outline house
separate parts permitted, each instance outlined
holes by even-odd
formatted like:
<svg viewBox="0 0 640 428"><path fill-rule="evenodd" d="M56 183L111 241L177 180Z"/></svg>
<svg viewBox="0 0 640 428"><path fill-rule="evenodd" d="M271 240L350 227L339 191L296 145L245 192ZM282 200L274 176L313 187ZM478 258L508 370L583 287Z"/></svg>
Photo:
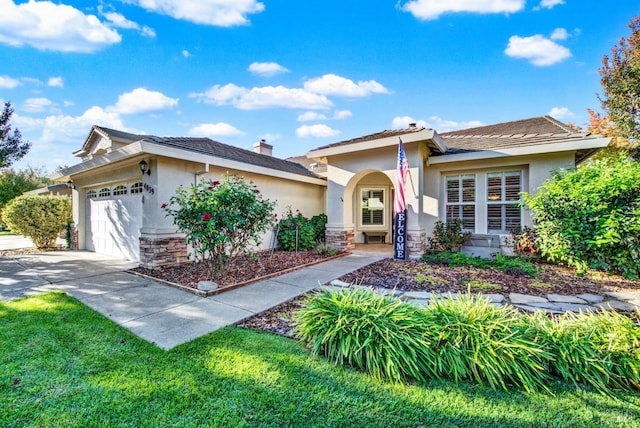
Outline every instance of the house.
<svg viewBox="0 0 640 428"><path fill-rule="evenodd" d="M407 232L407 251L410 258L423 255L427 238L438 220L461 219L465 230L473 234L467 252L483 256L505 250L505 238L512 229L532 224L530 213L519 206L522 192L533 192L558 169L573 167L609 143L610 138L577 131L548 116L539 117L439 134L434 130L410 124L407 129L386 131L320 147L309 152L307 156L315 161L327 164L327 243L342 249L352 249L356 243L367 243L369 237L388 240L392 233L392 211L397 163L398 140L402 139L409 166L409 173L404 192L408 207ZM375 210L370 208L375 200Z"/></svg>
<svg viewBox="0 0 640 428"><path fill-rule="evenodd" d="M407 250L409 257L420 257L437 220L461 219L465 229L473 234L472 244L466 250L479 255L500 251L509 230L533 223L530 214L519 206L521 192L534 192L556 169L573 167L609 143L609 138L577 131L547 116L439 134L434 130L410 124L406 129L385 131L317 148L300 157L284 160L271 157L272 147L263 140L254 145L254 152L203 138L180 138L133 134L97 126L93 127L77 155L83 162L61 171L57 179L73 186L73 216L77 227L78 247L139 261L143 267L157 267L185 260L187 251L184 239L161 208L181 185L191 185L201 178L218 179L226 172L235 173L255 182L266 197L278 201L277 210L283 212L289 206L310 216L324 212L328 215L327 243L344 250L354 249L356 243L391 241L393 200L399 138L403 142L409 165L408 179L405 187L408 210L407 231ZM273 237L269 232L263 239L263 249L272 245Z"/></svg>
<svg viewBox="0 0 640 428"><path fill-rule="evenodd" d="M187 248L183 237L161 207L175 192L178 187L197 183L201 179L219 180L226 173L236 174L255 182L265 198L278 201L276 209L283 212L290 206L310 216L324 212L326 187L326 181L301 165L271 156L272 147L263 140L255 144L253 152L204 138L178 138L134 134L97 126L93 126L81 149L75 153L83 162L62 170L55 179L68 182L73 189L73 217L76 228L78 248L139 261L141 266L151 268L178 263L187 258ZM263 248L267 248L273 240L270 231L263 239Z"/></svg>

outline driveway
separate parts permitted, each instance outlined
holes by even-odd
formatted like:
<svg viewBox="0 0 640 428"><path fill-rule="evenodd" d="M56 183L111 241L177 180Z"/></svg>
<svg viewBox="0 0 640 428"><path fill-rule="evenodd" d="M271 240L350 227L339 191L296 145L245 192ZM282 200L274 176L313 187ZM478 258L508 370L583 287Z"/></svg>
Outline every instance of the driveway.
<svg viewBox="0 0 640 428"><path fill-rule="evenodd" d="M90 307L144 339L164 349L169 349L215 330L238 322L293 298L354 270L380 259L383 256L355 254L332 260L271 279L258 282L207 298L197 296L124 271L137 265L137 263L85 251L54 251L0 258L0 300L9 300L55 290L63 290Z"/></svg>

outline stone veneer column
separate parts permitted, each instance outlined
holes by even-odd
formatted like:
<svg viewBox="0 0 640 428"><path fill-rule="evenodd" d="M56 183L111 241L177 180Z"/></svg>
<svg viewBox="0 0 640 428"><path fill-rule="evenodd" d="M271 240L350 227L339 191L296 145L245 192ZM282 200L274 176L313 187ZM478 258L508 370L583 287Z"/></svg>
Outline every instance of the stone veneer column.
<svg viewBox="0 0 640 428"><path fill-rule="evenodd" d="M339 249L341 251L346 251L355 249L354 229L348 229L346 230L342 229L326 229L325 234L326 244Z"/></svg>
<svg viewBox="0 0 640 428"><path fill-rule="evenodd" d="M152 269L179 264L187 261L187 245L184 237L170 237L156 238L140 237L140 266L144 268Z"/></svg>
<svg viewBox="0 0 640 428"><path fill-rule="evenodd" d="M409 259L417 259L423 256L426 246L426 234L422 231L407 231L407 240L406 245L407 255Z"/></svg>

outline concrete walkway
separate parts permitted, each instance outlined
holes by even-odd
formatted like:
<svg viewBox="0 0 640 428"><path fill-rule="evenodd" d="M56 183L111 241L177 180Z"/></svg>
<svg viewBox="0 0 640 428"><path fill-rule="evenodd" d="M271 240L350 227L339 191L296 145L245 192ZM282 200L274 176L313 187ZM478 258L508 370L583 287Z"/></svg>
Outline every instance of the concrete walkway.
<svg viewBox="0 0 640 428"><path fill-rule="evenodd" d="M378 254L356 253L213 296L204 298L122 271L134 267L136 263L85 251L55 251L0 258L0 300L8 300L54 290L62 290L146 340L164 349L168 349L261 312L384 257Z"/></svg>

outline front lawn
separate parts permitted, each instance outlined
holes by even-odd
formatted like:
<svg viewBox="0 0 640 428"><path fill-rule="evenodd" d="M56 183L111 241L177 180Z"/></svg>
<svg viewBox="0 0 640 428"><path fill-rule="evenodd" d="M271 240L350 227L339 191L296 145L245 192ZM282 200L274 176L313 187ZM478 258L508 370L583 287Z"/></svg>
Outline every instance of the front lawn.
<svg viewBox="0 0 640 428"><path fill-rule="evenodd" d="M365 374L335 366L322 359L311 358L307 350L295 341L269 334L234 328L226 328L166 352L142 340L65 294L50 293L0 304L0 426L373 426L469 426L532 426L627 427L640 426L640 395L629 393L610 398L591 391L580 392L562 382L551 385L555 395L494 390L465 383L430 382L423 386L394 384L376 381Z"/></svg>

